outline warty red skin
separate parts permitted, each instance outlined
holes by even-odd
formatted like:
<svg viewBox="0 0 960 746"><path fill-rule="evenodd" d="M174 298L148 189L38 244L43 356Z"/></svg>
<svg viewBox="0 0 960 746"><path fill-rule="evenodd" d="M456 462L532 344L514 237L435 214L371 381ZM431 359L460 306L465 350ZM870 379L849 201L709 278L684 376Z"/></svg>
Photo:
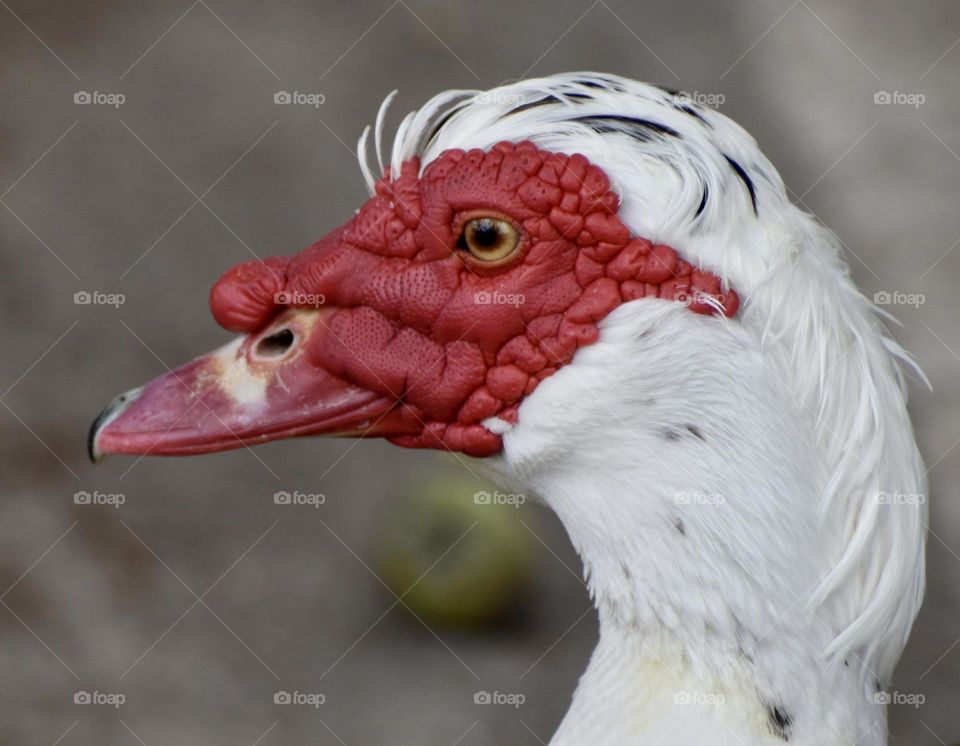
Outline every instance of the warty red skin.
<svg viewBox="0 0 960 746"><path fill-rule="evenodd" d="M297 255L244 262L225 273L211 290L210 305L216 320L227 329L249 335L262 331L283 308L322 304L333 311L325 320L326 332L309 340L311 362L333 375L399 402L392 421L405 423L389 438L401 446L443 448L485 457L501 450L501 438L480 424L494 415L515 422L519 405L543 380L571 361L578 348L598 339L598 323L620 304L642 298L659 298L685 303L693 313L717 314L711 295L728 317L736 314L740 300L715 274L692 267L674 248L633 236L618 215L619 200L603 171L581 155L546 152L529 142L502 143L489 150L446 150L422 171L417 158L406 161L396 176L388 173L377 182L375 193L347 223ZM456 245L465 221L488 215L509 221L521 234L519 248L506 260L487 265Z"/></svg>

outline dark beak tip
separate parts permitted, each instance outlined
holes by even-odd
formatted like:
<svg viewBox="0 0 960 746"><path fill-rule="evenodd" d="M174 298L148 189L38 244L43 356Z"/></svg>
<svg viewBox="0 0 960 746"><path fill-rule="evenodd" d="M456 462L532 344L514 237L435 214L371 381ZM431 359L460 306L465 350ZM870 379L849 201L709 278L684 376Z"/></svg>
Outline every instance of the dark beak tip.
<svg viewBox="0 0 960 746"><path fill-rule="evenodd" d="M99 432L117 417L134 401L138 398L144 388L140 387L126 392L114 398L96 417L90 427L87 436L87 454L91 462L95 464L101 461L106 454L98 449L96 441Z"/></svg>
<svg viewBox="0 0 960 746"><path fill-rule="evenodd" d="M113 402L111 402L99 413L92 423L88 431L87 438L87 455L91 462L95 464L102 460L103 454L98 451L96 447L96 437L103 422L108 418L114 407Z"/></svg>

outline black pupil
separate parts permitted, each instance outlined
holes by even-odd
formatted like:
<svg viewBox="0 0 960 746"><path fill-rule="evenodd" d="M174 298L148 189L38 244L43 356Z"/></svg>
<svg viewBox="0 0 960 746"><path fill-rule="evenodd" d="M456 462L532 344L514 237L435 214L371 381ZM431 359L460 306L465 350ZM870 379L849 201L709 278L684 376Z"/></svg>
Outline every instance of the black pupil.
<svg viewBox="0 0 960 746"><path fill-rule="evenodd" d="M500 232L497 226L493 221L484 219L475 222L472 227L472 233L473 243L477 246L483 248L493 248L500 242Z"/></svg>

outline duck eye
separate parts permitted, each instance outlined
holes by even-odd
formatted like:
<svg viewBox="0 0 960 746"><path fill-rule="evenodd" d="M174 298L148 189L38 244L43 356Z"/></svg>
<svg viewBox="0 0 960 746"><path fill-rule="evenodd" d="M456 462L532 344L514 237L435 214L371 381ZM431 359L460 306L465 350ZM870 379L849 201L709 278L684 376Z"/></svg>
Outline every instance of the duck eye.
<svg viewBox="0 0 960 746"><path fill-rule="evenodd" d="M519 243L519 232L508 222L501 219L489 217L482 217L469 220L464 226L458 245L462 249L469 251L476 258L485 262L492 262L505 258L513 252Z"/></svg>

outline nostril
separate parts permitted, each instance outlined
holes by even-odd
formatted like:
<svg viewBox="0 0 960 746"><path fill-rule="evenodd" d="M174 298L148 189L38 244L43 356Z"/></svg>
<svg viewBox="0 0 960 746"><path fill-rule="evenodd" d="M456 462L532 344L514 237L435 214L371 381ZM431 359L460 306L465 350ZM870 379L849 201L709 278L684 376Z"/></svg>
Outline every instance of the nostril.
<svg viewBox="0 0 960 746"><path fill-rule="evenodd" d="M287 328L283 328L263 337L256 343L255 352L259 357L268 358L274 358L282 356L291 348L295 340L294 332Z"/></svg>

